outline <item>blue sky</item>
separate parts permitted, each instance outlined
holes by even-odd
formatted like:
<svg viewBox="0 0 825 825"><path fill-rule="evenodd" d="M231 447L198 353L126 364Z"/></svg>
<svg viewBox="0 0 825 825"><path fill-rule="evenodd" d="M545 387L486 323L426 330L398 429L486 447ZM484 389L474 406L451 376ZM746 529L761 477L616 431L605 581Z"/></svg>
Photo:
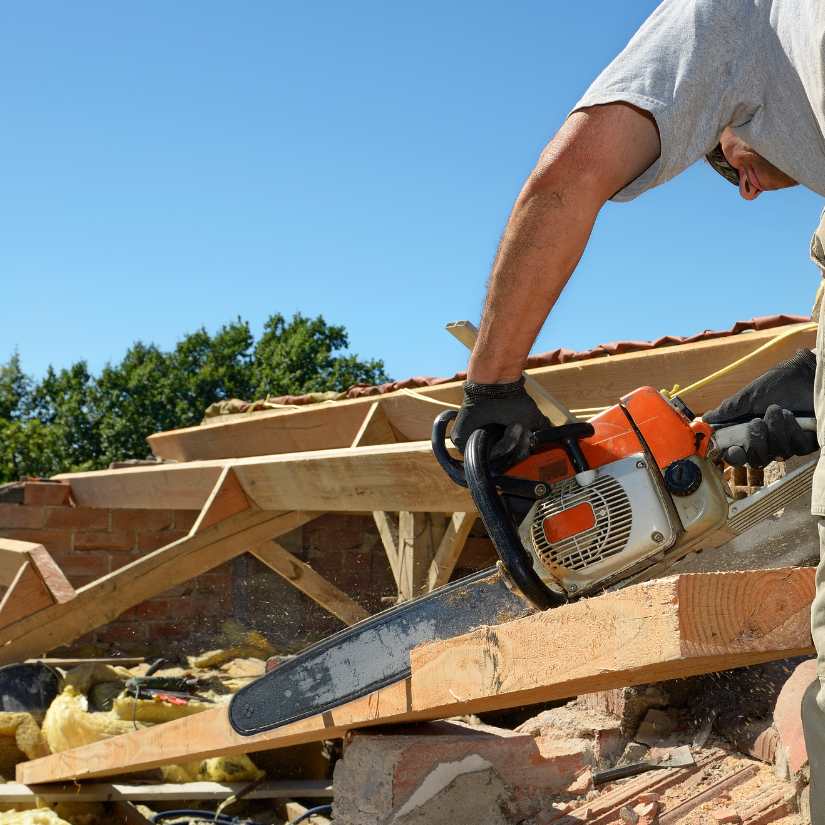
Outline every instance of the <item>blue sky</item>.
<svg viewBox="0 0 825 825"><path fill-rule="evenodd" d="M102 2L6 4L0 8L0 362L18 349L25 369L35 374L85 358L95 370L139 339L170 347L183 334L204 325L211 331L240 315L257 331L271 312L317 314L348 327L353 352L384 359L391 375L448 374L464 367L467 354L441 328L452 318L478 319L490 262L513 199L542 147L586 87L656 5L652 0L560 2L300 2ZM619 338L645 339L717 328L763 313L808 311L819 278L806 253L822 199L801 189L769 194L749 204L703 164L633 203L606 206L578 271L544 328L534 351L560 346L583 348Z"/></svg>

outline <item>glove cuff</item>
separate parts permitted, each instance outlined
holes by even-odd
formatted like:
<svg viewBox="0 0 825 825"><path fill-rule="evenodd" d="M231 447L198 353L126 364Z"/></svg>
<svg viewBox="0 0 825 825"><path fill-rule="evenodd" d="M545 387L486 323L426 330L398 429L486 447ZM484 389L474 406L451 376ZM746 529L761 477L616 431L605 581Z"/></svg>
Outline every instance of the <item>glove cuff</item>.
<svg viewBox="0 0 825 825"><path fill-rule="evenodd" d="M502 400L515 398L524 395L524 377L522 376L518 381L509 383L491 384L482 384L469 381L465 381L463 386L464 390L465 399L472 401L489 400Z"/></svg>
<svg viewBox="0 0 825 825"><path fill-rule="evenodd" d="M797 351L793 356L777 365L776 369L793 371L798 369L804 372L809 372L812 378L815 374L816 368L816 356L811 350L803 349Z"/></svg>

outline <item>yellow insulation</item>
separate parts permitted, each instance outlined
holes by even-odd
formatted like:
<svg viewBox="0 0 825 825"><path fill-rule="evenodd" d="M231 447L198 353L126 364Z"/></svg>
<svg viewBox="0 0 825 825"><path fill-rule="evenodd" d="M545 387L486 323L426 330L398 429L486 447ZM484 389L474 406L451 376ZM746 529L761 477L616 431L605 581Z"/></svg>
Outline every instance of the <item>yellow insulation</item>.
<svg viewBox="0 0 825 825"><path fill-rule="evenodd" d="M161 723L192 715L215 707L215 705L193 700L183 705L174 704L164 701L159 698L137 700L137 707L133 696L121 695L116 698L113 703L113 712L119 719L130 721L134 719L141 722L150 723Z"/></svg>
<svg viewBox="0 0 825 825"><path fill-rule="evenodd" d="M236 782L255 781L264 777L265 773L254 765L247 755L238 755L237 756L215 757L210 759L175 765L169 765L160 767L164 782L177 783L200 781L225 782Z"/></svg>
<svg viewBox="0 0 825 825"><path fill-rule="evenodd" d="M51 703L43 723L43 734L50 749L54 753L85 745L107 738L135 730L133 723L119 719L110 713L89 713L87 699L73 687L69 686Z"/></svg>

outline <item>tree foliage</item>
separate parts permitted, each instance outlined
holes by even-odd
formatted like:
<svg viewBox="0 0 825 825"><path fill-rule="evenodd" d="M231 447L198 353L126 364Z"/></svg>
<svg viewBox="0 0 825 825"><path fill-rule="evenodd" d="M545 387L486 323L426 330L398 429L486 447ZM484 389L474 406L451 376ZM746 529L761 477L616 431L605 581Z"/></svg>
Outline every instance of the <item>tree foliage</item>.
<svg viewBox="0 0 825 825"><path fill-rule="evenodd" d="M146 437L154 432L199 424L207 406L216 401L329 391L341 392L356 383L378 383L389 380L381 360L362 360L346 351L350 342L344 326L330 325L321 317L308 318L296 313L289 322L278 313L267 320L262 336L256 341L247 322L240 318L220 328L214 335L202 328L184 336L170 352L139 341L132 345L118 364L108 364L95 376L83 360L59 371L50 367L39 383L22 371L18 352L0 367L0 481L14 480L24 476L48 476L60 472L101 468L116 460L147 456Z"/></svg>

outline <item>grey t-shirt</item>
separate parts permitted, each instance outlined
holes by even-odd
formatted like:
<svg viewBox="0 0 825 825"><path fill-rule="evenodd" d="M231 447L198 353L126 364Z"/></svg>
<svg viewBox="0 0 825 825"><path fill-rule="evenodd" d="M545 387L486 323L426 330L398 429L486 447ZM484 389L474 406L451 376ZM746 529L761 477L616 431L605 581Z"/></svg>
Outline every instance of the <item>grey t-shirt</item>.
<svg viewBox="0 0 825 825"><path fill-rule="evenodd" d="M624 100L654 115L661 137L661 158L613 198L624 202L672 178L715 147L724 126L731 125L737 135L783 172L819 194L825 195L825 0L665 0L651 15L620 54L600 74L574 109Z"/></svg>

